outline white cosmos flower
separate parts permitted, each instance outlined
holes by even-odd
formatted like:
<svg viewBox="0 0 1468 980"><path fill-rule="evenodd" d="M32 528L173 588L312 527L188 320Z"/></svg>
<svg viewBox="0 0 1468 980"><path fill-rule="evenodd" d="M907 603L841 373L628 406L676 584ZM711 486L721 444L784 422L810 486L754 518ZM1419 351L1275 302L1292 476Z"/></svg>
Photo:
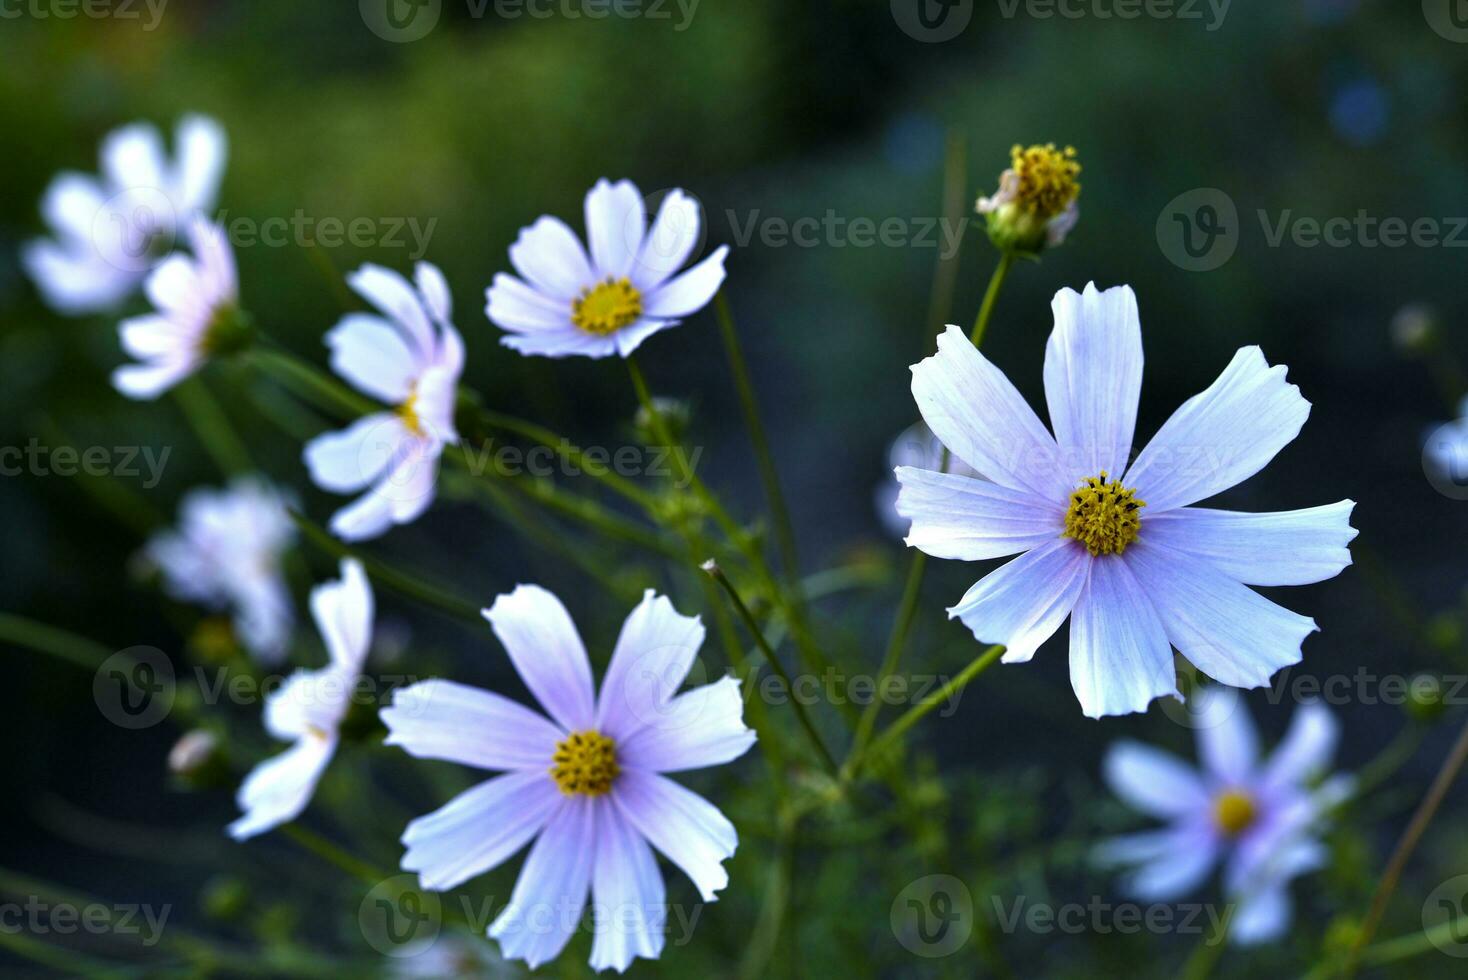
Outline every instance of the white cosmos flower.
<svg viewBox="0 0 1468 980"><path fill-rule="evenodd" d="M233 610L234 631L242 644L262 663L273 664L284 658L294 621L291 598L282 573L282 555L296 535L282 496L263 480L241 477L224 490L192 490L182 501L178 528L155 535L146 546L145 554L161 571L167 592L179 599Z"/></svg>
<svg viewBox="0 0 1468 980"><path fill-rule="evenodd" d="M1240 349L1215 383L1180 407L1129 466L1143 365L1137 301L1128 286L1099 291L1089 284L1083 294L1062 289L1052 303L1056 323L1045 353L1044 381L1054 437L1011 384L953 325L938 340L938 353L913 367L913 392L922 416L939 439L986 480L901 466L898 511L913 522L908 543L935 557L973 561L1021 554L974 585L948 613L964 622L981 642L1005 644L1004 662L1026 662L1069 616L1071 681L1085 713L1091 717L1139 711L1160 695L1178 696L1171 646L1209 676L1230 686L1263 687L1274 672L1301 659L1301 643L1317 624L1255 593L1249 586L1303 585L1332 577L1350 562L1352 500L1299 511L1254 514L1190 507L1254 475L1300 432L1310 405L1256 346Z"/></svg>
<svg viewBox="0 0 1468 980"><path fill-rule="evenodd" d="M240 315L237 274L233 252L223 229L196 215L186 228L194 256L172 254L149 274L144 289L155 309L153 313L124 320L119 327L122 347L140 362L119 367L112 375L114 388L133 399L154 399L199 369L211 355L235 348L247 330Z"/></svg>
<svg viewBox="0 0 1468 980"><path fill-rule="evenodd" d="M706 633L699 619L678 614L668 599L650 591L626 619L598 696L585 648L567 611L554 594L523 584L484 612L518 672L549 718L495 694L443 680L426 681L400 691L381 717L391 732L386 740L419 757L445 760L503 773L480 784L405 829L403 869L418 872L424 889L445 890L498 866L534 840L507 906L487 931L509 959L523 959L533 968L558 956L577 928L590 890L597 921L590 962L593 968L624 970L635 957L657 958L663 948L666 913L664 884L653 855L654 847L689 876L706 902L729 880L721 864L737 847L736 829L711 803L662 775L727 763L745 753L756 737L742 722L743 699L734 677L678 693Z"/></svg>
<svg viewBox="0 0 1468 980"><path fill-rule="evenodd" d="M611 183L603 178L585 196L585 220L590 255L564 221L547 215L522 230L508 254L520 277L497 273L487 293L489 319L509 333L501 342L525 355L605 357L614 354L629 356L646 338L704 307L715 296L724 278L725 245L682 274L675 275L702 238L699 204L679 189L664 198L650 229L644 198L630 180Z"/></svg>
<svg viewBox="0 0 1468 980"><path fill-rule="evenodd" d="M339 725L346 715L370 645L375 600L363 569L357 561L348 558L341 563L341 579L316 586L311 595L311 609L331 661L322 669L297 671L266 699L264 725L273 738L294 743L289 749L257 765L240 786L236 801L245 814L229 825L228 832L236 841L250 838L294 819L304 810L337 746Z"/></svg>
<svg viewBox="0 0 1468 980"><path fill-rule="evenodd" d="M319 436L305 447L304 459L317 486L336 493L353 493L371 485L369 492L333 516L330 529L345 540L361 540L381 534L395 524L409 523L422 514L433 501L439 460L445 445L460 441L453 421L457 387L464 360L463 341L452 323L451 293L439 268L423 261L415 269L416 288L397 272L369 263L347 278L350 285L382 313L346 315L326 336L335 371L360 391L394 407L367 415L343 430Z"/></svg>
<svg viewBox="0 0 1468 980"><path fill-rule="evenodd" d="M1229 925L1229 939L1248 945L1281 937L1291 921L1290 879L1323 866L1327 855L1318 837L1330 812L1350 794L1354 780L1341 774L1323 781L1337 743L1338 725L1329 711L1317 702L1300 706L1284 739L1267 761L1259 758L1257 733L1239 694L1230 689L1206 688L1194 696L1192 707L1202 768L1196 771L1171 754L1130 740L1117 743L1106 754L1105 775L1114 792L1133 809L1166 822L1166 828L1108 839L1097 847L1094 858L1100 865L1133 867L1123 884L1124 890L1145 901L1173 901L1199 886L1217 864L1223 863L1225 895L1236 907Z"/></svg>
<svg viewBox="0 0 1468 980"><path fill-rule="evenodd" d="M217 121L193 114L180 120L175 136L175 160L167 159L159 131L147 123L134 123L110 132L101 144L101 177L72 172L59 173L44 195L40 209L55 238L29 241L22 252L22 263L49 305L59 312L73 315L111 310L131 295L189 217L214 205L226 156L226 138Z"/></svg>

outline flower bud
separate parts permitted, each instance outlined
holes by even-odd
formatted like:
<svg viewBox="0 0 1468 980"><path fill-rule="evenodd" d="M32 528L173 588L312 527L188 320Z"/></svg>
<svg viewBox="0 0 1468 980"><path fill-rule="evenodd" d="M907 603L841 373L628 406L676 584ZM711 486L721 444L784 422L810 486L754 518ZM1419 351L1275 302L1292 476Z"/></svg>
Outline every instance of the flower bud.
<svg viewBox="0 0 1468 980"><path fill-rule="evenodd" d="M1011 166L1001 174L997 192L992 196L978 199L976 210L986 216L989 239L1002 251L1036 256L1045 248L1060 245L1078 218L1077 200L1081 187L1076 178L1081 169L1072 146L1059 151L1053 143L1023 148L1017 144L1011 149Z"/></svg>

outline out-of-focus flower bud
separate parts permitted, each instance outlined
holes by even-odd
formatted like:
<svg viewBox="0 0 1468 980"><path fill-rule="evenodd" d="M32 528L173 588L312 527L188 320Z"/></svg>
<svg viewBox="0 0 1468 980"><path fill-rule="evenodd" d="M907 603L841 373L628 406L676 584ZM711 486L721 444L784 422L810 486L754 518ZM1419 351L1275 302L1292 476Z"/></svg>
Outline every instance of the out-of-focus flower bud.
<svg viewBox="0 0 1468 980"><path fill-rule="evenodd" d="M1036 145L1024 148L1016 144L1011 151L1011 166L1002 173L996 194L978 199L976 210L986 217L988 235L997 248L1004 252L1036 255L1046 248L1060 245L1079 218L1077 199L1082 187L1076 179L1081 170L1073 146L1060 151L1054 144Z"/></svg>

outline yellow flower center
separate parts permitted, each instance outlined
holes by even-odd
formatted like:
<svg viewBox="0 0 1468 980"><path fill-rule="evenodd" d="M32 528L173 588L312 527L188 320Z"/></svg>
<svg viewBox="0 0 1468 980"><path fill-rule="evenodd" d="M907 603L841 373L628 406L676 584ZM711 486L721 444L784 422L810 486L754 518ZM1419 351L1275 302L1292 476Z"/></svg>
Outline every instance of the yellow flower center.
<svg viewBox="0 0 1468 980"><path fill-rule="evenodd" d="M616 760L615 745L612 739L594 731L574 732L557 744L550 773L563 793L569 795L599 796L607 793L620 770Z"/></svg>
<svg viewBox="0 0 1468 980"><path fill-rule="evenodd" d="M1251 825L1256 819L1257 811L1253 801L1247 794L1239 790L1229 790L1219 795L1214 804L1214 817L1219 826L1228 836L1236 836Z"/></svg>
<svg viewBox="0 0 1468 980"><path fill-rule="evenodd" d="M607 335L634 323L642 314L642 296L627 278L615 279L609 277L604 281L586 289L573 301L572 323L583 331L596 335Z"/></svg>
<svg viewBox="0 0 1468 980"><path fill-rule="evenodd" d="M1076 178L1082 168L1075 160L1076 150L1068 145L1062 152L1053 143L1023 148L1016 144L1011 151L1011 167L1019 177L1015 202L1020 209L1034 213L1043 220L1059 215L1079 194L1081 187Z"/></svg>
<svg viewBox="0 0 1468 980"><path fill-rule="evenodd" d="M422 422L417 410L418 393L414 385L410 390L407 398L396 408L396 414L411 434L417 437L421 437L425 434Z"/></svg>
<svg viewBox="0 0 1468 980"><path fill-rule="evenodd" d="M1118 481L1108 482L1108 472L1102 471L1098 477L1086 478L1085 485L1072 493L1065 521L1063 536L1072 538L1083 544L1093 556L1121 553L1137 539L1140 527L1138 511L1146 503L1135 498L1135 489L1122 487Z"/></svg>

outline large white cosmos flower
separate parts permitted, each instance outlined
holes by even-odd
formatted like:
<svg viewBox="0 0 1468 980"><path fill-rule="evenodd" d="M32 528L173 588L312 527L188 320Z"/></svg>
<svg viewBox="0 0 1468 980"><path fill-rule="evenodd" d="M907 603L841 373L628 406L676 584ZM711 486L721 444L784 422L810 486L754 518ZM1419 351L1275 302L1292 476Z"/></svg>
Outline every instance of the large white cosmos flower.
<svg viewBox="0 0 1468 980"><path fill-rule="evenodd" d="M1195 888L1223 861L1225 895L1236 906L1227 931L1230 939L1246 945L1281 937L1291 921L1290 879L1325 865L1326 853L1318 838L1331 811L1349 795L1354 781L1343 774L1324 779L1338 740L1338 725L1328 709L1317 703L1304 704L1297 711L1285 738L1267 761L1259 759L1257 733L1239 694L1229 689L1205 688L1195 695L1191 704L1202 766L1197 772L1171 754L1130 740L1117 743L1106 755L1105 775L1114 792L1133 809L1167 822L1166 828L1108 839L1099 845L1094 856L1101 865L1133 867L1122 888L1144 901L1173 901Z"/></svg>
<svg viewBox="0 0 1468 980"><path fill-rule="evenodd" d="M1005 644L1004 662L1023 662L1070 617L1070 678L1085 713L1091 717L1140 711L1159 695L1178 696L1171 646L1220 683L1247 688L1263 686L1277 669L1300 661L1302 640L1317 626L1247 587L1311 584L1333 576L1349 563L1351 500L1305 510L1256 514L1190 507L1254 475L1300 432L1310 405L1256 346L1240 349L1214 384L1182 405L1129 466L1143 362L1137 302L1129 286L1100 291L1090 284L1082 294L1062 289L1052 301L1055 323L1045 356L1044 381L1054 437L1011 384L953 325L938 339L938 353L913 367L913 394L926 423L956 458L972 467L983 479L899 466L899 512L913 523L907 543L935 557L970 561L1021 555L980 580L950 610L983 642Z"/></svg>
<svg viewBox="0 0 1468 980"><path fill-rule="evenodd" d="M644 198L630 180L611 183L603 178L585 196L585 218L590 255L565 222L549 215L522 229L508 256L521 278L498 272L487 292L489 320L510 333L501 342L523 354L559 357L578 355L599 358L615 354L627 357L648 337L702 308L713 298L724 279L725 245L683 273L675 276L700 240L701 216L697 202L678 189L666 195L649 230Z"/></svg>
<svg viewBox="0 0 1468 980"><path fill-rule="evenodd" d="M222 128L211 118L193 115L182 118L175 133L175 160L168 160L157 128L136 122L108 133L101 146L101 177L72 172L61 173L50 183L41 203L41 211L55 237L26 243L21 262L49 305L59 312L74 315L114 309L134 291L191 216L214 205L226 156L226 140Z"/></svg>
<svg viewBox="0 0 1468 980"><path fill-rule="evenodd" d="M443 680L426 681L400 691L381 715L390 732L386 741L420 757L446 760L504 773L474 787L405 829L403 869L418 872L422 887L442 891L499 866L534 839L508 905L487 931L509 959L523 959L533 968L556 957L575 933L590 889L597 922L590 962L593 968L624 970L635 957L658 958L664 944L665 889L652 847L682 869L710 903L728 880L721 862L735 853L736 829L711 803L662 775L726 763L744 754L756 737L742 722L743 699L734 677L678 693L705 635L701 621L678 614L669 600L648 590L623 627L598 696L585 649L567 610L554 595L536 586L521 585L484 612L517 671L548 717L495 694Z"/></svg>
<svg viewBox="0 0 1468 980"><path fill-rule="evenodd" d="M368 652L374 612L374 598L365 573L357 561L348 558L341 563L341 579L315 587L311 596L311 609L331 661L322 669L297 671L279 689L271 693L265 705L264 726L274 738L293 742L292 748L257 765L240 786L236 800L245 814L229 825L228 833L237 840L247 839L294 819L304 810L337 746L339 727L347 712Z"/></svg>
<svg viewBox="0 0 1468 980"><path fill-rule="evenodd" d="M178 528L155 535L147 544L146 555L161 571L167 592L179 599L232 609L235 635L257 660L266 664L278 663L285 655L294 620L291 599L282 571L282 555L296 534L280 493L259 479L241 477L226 490L192 490L182 501Z"/></svg>
<svg viewBox="0 0 1468 980"><path fill-rule="evenodd" d="M350 285L383 314L347 314L326 337L335 371L361 392L395 407L364 416L346 429L316 437L305 447L304 458L316 485L337 493L352 493L372 484L372 490L331 518L331 530L348 541L375 537L395 524L407 524L423 514L434 498L439 459L445 446L460 441L453 419L458 382L464 361L463 341L452 323L451 295L441 271L429 262L419 262L415 272L416 290L401 274L369 263L347 278Z"/></svg>

